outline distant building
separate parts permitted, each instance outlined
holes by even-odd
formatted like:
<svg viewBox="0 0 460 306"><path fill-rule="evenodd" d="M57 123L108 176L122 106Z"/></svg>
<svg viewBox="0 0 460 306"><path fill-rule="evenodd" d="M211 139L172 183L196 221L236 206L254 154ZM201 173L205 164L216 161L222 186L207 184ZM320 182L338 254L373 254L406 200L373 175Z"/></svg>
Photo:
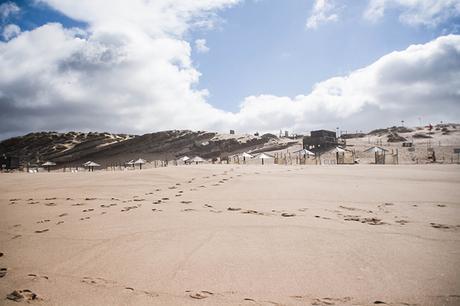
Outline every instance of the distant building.
<svg viewBox="0 0 460 306"><path fill-rule="evenodd" d="M4 153L1 157L0 155L0 166L1 170L10 170L19 168L19 158L10 156L6 156Z"/></svg>
<svg viewBox="0 0 460 306"><path fill-rule="evenodd" d="M235 130L230 130L230 134L233 135L235 134Z"/></svg>
<svg viewBox="0 0 460 306"><path fill-rule="evenodd" d="M332 131L324 130L318 130L314 131L311 131L310 136L303 136L303 148L315 152L321 152L326 151L334 147L341 145L345 145L345 141L340 139L336 137L336 132Z"/></svg>
<svg viewBox="0 0 460 306"><path fill-rule="evenodd" d="M287 137L285 138L289 137L289 132L288 131L284 131L284 137Z"/></svg>

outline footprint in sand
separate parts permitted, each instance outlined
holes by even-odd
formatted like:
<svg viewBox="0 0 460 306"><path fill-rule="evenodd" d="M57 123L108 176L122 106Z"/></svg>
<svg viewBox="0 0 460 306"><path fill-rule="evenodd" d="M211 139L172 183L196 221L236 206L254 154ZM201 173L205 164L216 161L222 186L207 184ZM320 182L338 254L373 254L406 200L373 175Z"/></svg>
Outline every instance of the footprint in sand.
<svg viewBox="0 0 460 306"><path fill-rule="evenodd" d="M4 278L2 277L6 276L7 272L7 268L0 268L0 278Z"/></svg>
<svg viewBox="0 0 460 306"><path fill-rule="evenodd" d="M127 211L138 208L138 206L128 206L126 207L125 207L120 211L123 212Z"/></svg>
<svg viewBox="0 0 460 306"><path fill-rule="evenodd" d="M135 199L132 201L138 202L145 201L145 199Z"/></svg>
<svg viewBox="0 0 460 306"><path fill-rule="evenodd" d="M69 215L67 213L63 213L58 216L59 217L63 217Z"/></svg>
<svg viewBox="0 0 460 306"><path fill-rule="evenodd" d="M162 210L161 209L157 209L155 208L151 210L154 212L162 212Z"/></svg>
<svg viewBox="0 0 460 306"><path fill-rule="evenodd" d="M36 230L35 233L43 233L49 231L49 229L45 229L41 230Z"/></svg>
<svg viewBox="0 0 460 306"><path fill-rule="evenodd" d="M52 198L46 198L44 199L48 201L51 200L55 200L58 198L54 197L50 197Z"/></svg>
<svg viewBox="0 0 460 306"><path fill-rule="evenodd" d="M242 214L262 214L255 210L244 210L246 211L241 211Z"/></svg>
<svg viewBox="0 0 460 306"><path fill-rule="evenodd" d="M430 223L430 224L433 228L442 229L450 229L451 227L447 225L443 224L434 223Z"/></svg>
<svg viewBox="0 0 460 306"><path fill-rule="evenodd" d="M90 219L90 217L84 217L79 219L81 220L81 221Z"/></svg>
<svg viewBox="0 0 460 306"><path fill-rule="evenodd" d="M297 216L293 213L282 213L281 216L284 217L292 217Z"/></svg>
<svg viewBox="0 0 460 306"><path fill-rule="evenodd" d="M90 209L86 209L81 212L90 212L95 210L91 208Z"/></svg>
<svg viewBox="0 0 460 306"><path fill-rule="evenodd" d="M165 201L169 200L169 198L167 197L165 197L160 200Z"/></svg>
<svg viewBox="0 0 460 306"><path fill-rule="evenodd" d="M63 224L65 222L63 221L59 221L55 224L58 225Z"/></svg>
<svg viewBox="0 0 460 306"><path fill-rule="evenodd" d="M204 207L213 208L213 206L208 204L205 204Z"/></svg>
<svg viewBox="0 0 460 306"><path fill-rule="evenodd" d="M43 276L31 273L30 272L27 276L32 278L34 280L38 280L36 279L42 278L47 280L50 278L47 276L43 275Z"/></svg>
<svg viewBox="0 0 460 306"><path fill-rule="evenodd" d="M72 206L83 206L86 204L80 203L76 203L74 204L70 205Z"/></svg>
<svg viewBox="0 0 460 306"><path fill-rule="evenodd" d="M34 300L38 300L39 298L37 294L28 289L24 289L22 290L15 290L6 296L7 299L10 300L17 302L24 300L29 301Z"/></svg>
<svg viewBox="0 0 460 306"><path fill-rule="evenodd" d="M186 204L190 204L193 202L191 201L182 201L179 203Z"/></svg>
<svg viewBox="0 0 460 306"><path fill-rule="evenodd" d="M188 295L194 299L204 299L209 297L215 294L209 291L198 291L200 292L196 292Z"/></svg>
<svg viewBox="0 0 460 306"><path fill-rule="evenodd" d="M38 224L50 222L51 221L47 219L45 220L37 221L36 223Z"/></svg>
<svg viewBox="0 0 460 306"><path fill-rule="evenodd" d="M239 211L242 209L240 208L228 207L227 210L230 211Z"/></svg>
<svg viewBox="0 0 460 306"><path fill-rule="evenodd" d="M183 209L182 212L186 212L197 211L195 209L187 208L185 209Z"/></svg>
<svg viewBox="0 0 460 306"><path fill-rule="evenodd" d="M52 202L48 203L45 203L46 206L56 206L56 203Z"/></svg>
<svg viewBox="0 0 460 306"><path fill-rule="evenodd" d="M12 240L15 239L22 237L22 235L16 235L11 238Z"/></svg>

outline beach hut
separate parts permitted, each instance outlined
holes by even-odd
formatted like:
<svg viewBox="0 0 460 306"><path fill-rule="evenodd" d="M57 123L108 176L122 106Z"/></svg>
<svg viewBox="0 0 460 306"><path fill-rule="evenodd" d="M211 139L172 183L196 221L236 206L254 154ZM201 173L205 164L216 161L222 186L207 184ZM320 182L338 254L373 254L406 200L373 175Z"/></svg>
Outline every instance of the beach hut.
<svg viewBox="0 0 460 306"><path fill-rule="evenodd" d="M84 162L83 166L88 168L89 171L94 171L95 166L96 167L100 167L100 165L94 162L90 161L89 161L85 163Z"/></svg>
<svg viewBox="0 0 460 306"><path fill-rule="evenodd" d="M139 159L133 162L133 165L139 165L139 169L141 170L142 169L142 165L146 163L147 162L143 159L139 158Z"/></svg>
<svg viewBox="0 0 460 306"><path fill-rule="evenodd" d="M261 159L262 166L263 164L264 166L264 160L267 159L271 159L275 157L269 155L265 153L262 153L258 155L257 158L260 159Z"/></svg>
<svg viewBox="0 0 460 306"><path fill-rule="evenodd" d="M202 158L198 156L196 156L189 161L193 162L197 164L202 163L203 163L206 161Z"/></svg>
<svg viewBox="0 0 460 306"><path fill-rule="evenodd" d="M41 165L46 168L47 168L47 171L50 172L50 168L53 166L56 166L56 163L49 161L46 162Z"/></svg>

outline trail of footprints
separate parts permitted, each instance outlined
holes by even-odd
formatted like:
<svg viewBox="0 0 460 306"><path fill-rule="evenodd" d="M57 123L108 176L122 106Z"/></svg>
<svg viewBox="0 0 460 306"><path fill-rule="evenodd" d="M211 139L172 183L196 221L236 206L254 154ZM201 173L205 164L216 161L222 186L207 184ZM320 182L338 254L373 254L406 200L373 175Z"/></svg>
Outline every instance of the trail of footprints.
<svg viewBox="0 0 460 306"><path fill-rule="evenodd" d="M345 222L356 222L368 225L392 225L404 226L411 223L407 218L395 216L393 220L387 220L394 207L395 203L385 203L377 205L374 210L367 210L344 205L340 205L333 211L335 218L331 216L322 216L318 214L309 214L308 207L299 208L295 211L280 211L276 210L262 211L230 205L218 208L208 202L198 207L190 200L185 199L187 192L195 192L204 188L223 185L236 178L241 178L244 174L232 174L234 168L230 170L201 177L202 182L195 177L170 185L164 190L155 187L152 191L144 192L143 197L135 195L128 199L87 197L79 199L50 197L39 199L30 198L26 199L14 198L9 200L9 205L16 205L20 204L35 205L44 204L52 209L68 202L74 207L85 207L77 215L77 220L83 222L95 217L107 214L110 210L121 204L119 212L128 214L140 208L145 204L159 206L150 208L153 213L162 213L165 207L169 207L173 204L185 205L194 207L179 208L181 212L192 212L199 211L199 207L203 208L210 213L236 213L259 216L278 216L283 218L306 217L313 217L317 219ZM62 213L57 216L58 220L54 221L50 218L36 221L38 225L62 225L68 220L76 220L70 217L75 214ZM450 225L431 222L429 226L436 229L447 231L453 231L460 230L460 225ZM43 227L33 230L37 234L42 234L50 231L51 227ZM445 208L446 204L434 204L439 209ZM20 238L22 233L13 236L12 239ZM412 207L416 209L419 205L413 203ZM170 199L185 198L184 200L172 200ZM185 187L192 184L191 188ZM253 174L261 174L259 171Z"/></svg>

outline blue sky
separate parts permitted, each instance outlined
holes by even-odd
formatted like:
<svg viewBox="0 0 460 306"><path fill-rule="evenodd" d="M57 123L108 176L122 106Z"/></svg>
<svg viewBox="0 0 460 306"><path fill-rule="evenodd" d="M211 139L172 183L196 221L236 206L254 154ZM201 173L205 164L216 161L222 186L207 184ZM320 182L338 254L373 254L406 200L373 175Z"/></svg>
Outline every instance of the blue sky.
<svg viewBox="0 0 460 306"><path fill-rule="evenodd" d="M210 31L195 31L190 34L191 41L198 38L205 38L210 51L203 54L195 52L193 58L202 73L200 87L208 89L211 93L209 100L212 104L228 111L236 111L239 103L246 96L267 93L283 96L293 96L310 91L314 84L334 76L347 74L351 71L370 64L382 56L395 50L402 50L413 44L425 43L440 35L443 29L457 20L449 20L449 24L443 24L436 28L416 27L403 24L398 21L398 10L391 12L382 20L374 24L359 17L365 9L365 1L351 1L343 11L345 16L339 21L313 29L306 29L307 13L312 9L313 1L297 0L282 1L274 0L247 1L220 14L223 21L217 29Z"/></svg>
<svg viewBox="0 0 460 306"><path fill-rule="evenodd" d="M40 130L92 130L131 133L142 133L168 129L192 129L223 131L234 129L241 132L273 132L282 129L298 132L319 128L365 130L398 124L402 120L411 125L440 121L457 121L460 116L460 34L460 0L365 0L361 1L317 0L202 0L193 2L182 0L128 1L13 0L0 2L0 99L4 111L0 115L0 138Z"/></svg>

